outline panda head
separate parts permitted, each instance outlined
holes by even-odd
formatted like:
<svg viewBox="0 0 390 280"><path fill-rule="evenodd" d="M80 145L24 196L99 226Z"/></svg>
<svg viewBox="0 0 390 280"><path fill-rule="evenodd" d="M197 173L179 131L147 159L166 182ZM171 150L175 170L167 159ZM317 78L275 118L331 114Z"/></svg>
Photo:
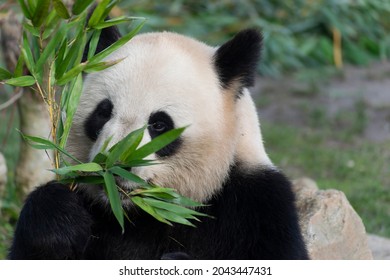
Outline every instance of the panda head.
<svg viewBox="0 0 390 280"><path fill-rule="evenodd" d="M158 161L158 165L133 168L131 171L147 181L160 186L175 188L181 194L201 202L205 202L218 192L228 178L231 166L237 166L246 171L258 166L268 166L272 164L264 151L255 108L246 88L253 84L261 47L261 36L256 30L246 30L239 33L231 40L219 47L211 47L193 39L173 33L165 32L139 35L111 55L106 60L124 59L106 70L87 75L84 82L84 88L69 137L67 150L84 162L90 161L100 150L105 141L111 137L110 145L115 144L130 132L149 124L141 144L145 144L155 137L173 128L188 126L179 139L149 157ZM101 187L81 186L93 198L108 200ZM118 33L107 30L98 49L104 49L104 42L116 41ZM133 183L118 179L117 183L124 189L129 190L136 187ZM122 204L127 204L125 197Z"/></svg>

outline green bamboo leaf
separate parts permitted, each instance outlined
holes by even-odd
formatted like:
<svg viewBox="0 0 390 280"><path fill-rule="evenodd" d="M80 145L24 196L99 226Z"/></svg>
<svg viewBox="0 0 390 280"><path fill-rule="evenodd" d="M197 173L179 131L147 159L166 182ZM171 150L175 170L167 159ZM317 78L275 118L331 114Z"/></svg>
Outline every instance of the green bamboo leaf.
<svg viewBox="0 0 390 280"><path fill-rule="evenodd" d="M82 13L94 0L76 0L72 8L72 12L74 15L78 15Z"/></svg>
<svg viewBox="0 0 390 280"><path fill-rule="evenodd" d="M171 202L174 198L169 194L162 192L157 192L153 193L140 193L136 195L140 195L142 197L148 197L156 199L165 201L170 203L174 203L172 202Z"/></svg>
<svg viewBox="0 0 390 280"><path fill-rule="evenodd" d="M107 138L104 142L100 150L101 153L105 153L107 149L107 148L113 137L114 136L111 136Z"/></svg>
<svg viewBox="0 0 390 280"><path fill-rule="evenodd" d="M179 194L172 188L161 187L153 186L154 187L144 190L140 191L141 195L146 195L149 193L153 195L153 193L163 192L169 195L170 197L169 199L165 198L162 198L162 200L167 201L167 202L177 204L186 207L196 207L207 206L203 204L190 199Z"/></svg>
<svg viewBox="0 0 390 280"><path fill-rule="evenodd" d="M68 43L66 38L65 38L62 43L57 53L55 61L56 71L55 76L57 79L58 72L58 68L62 66L64 62L65 53L67 49L67 43Z"/></svg>
<svg viewBox="0 0 390 280"><path fill-rule="evenodd" d="M122 234L124 231L124 216L120 198L113 174L111 172L107 171L104 174L105 189L107 193L111 207L112 210L114 215L118 221L122 229Z"/></svg>
<svg viewBox="0 0 390 280"><path fill-rule="evenodd" d="M101 71L110 67L122 61L123 59L124 58L120 59L119 59L111 61L103 62L91 63L87 64L87 65L84 70L86 73L90 73L94 72Z"/></svg>
<svg viewBox="0 0 390 280"><path fill-rule="evenodd" d="M81 37L78 43L78 52L76 56L75 56L73 60L71 60L71 65L73 66L82 62L83 54L84 56L84 51L86 47L87 41L87 32L82 28L80 29Z"/></svg>
<svg viewBox="0 0 390 280"><path fill-rule="evenodd" d="M34 85L35 83L36 82L34 77L32 76L26 75L28 76L22 76L14 78L13 78L3 81L7 84L14 86L25 87Z"/></svg>
<svg viewBox="0 0 390 280"><path fill-rule="evenodd" d="M88 60L94 55L95 55L98 43L100 38L101 32L101 30L94 30L90 40L89 43L89 47L87 59Z"/></svg>
<svg viewBox="0 0 390 280"><path fill-rule="evenodd" d="M31 74L35 75L34 63L33 60L28 56L32 53L30 52L29 54L25 48L23 48L19 51L21 51L20 55L24 57L25 63L27 67Z"/></svg>
<svg viewBox="0 0 390 280"><path fill-rule="evenodd" d="M199 207L206 206L203 204L195 201L181 195L177 193L174 189L170 188L153 187L142 191L141 195L150 196L154 196L154 193L158 193L160 192L165 193L170 196L169 197L157 196L159 198L167 202L172 203L186 207Z"/></svg>
<svg viewBox="0 0 390 280"><path fill-rule="evenodd" d="M111 11L121 0L112 0L107 6L101 18L101 21L105 19L109 16L109 14Z"/></svg>
<svg viewBox="0 0 390 280"><path fill-rule="evenodd" d="M139 25L129 33L120 38L120 39L110 46L106 48L106 49L95 55L89 60L90 63L97 62L99 62L110 54L118 49L132 39L139 31L142 27L146 21L142 21Z"/></svg>
<svg viewBox="0 0 390 280"><path fill-rule="evenodd" d="M52 34L52 33L56 26L57 27L58 27L58 23L63 20L62 19L58 14L55 9L51 9L50 13L48 15L45 20L43 24L44 25L43 32L43 39L45 39L48 37L47 34Z"/></svg>
<svg viewBox="0 0 390 280"><path fill-rule="evenodd" d="M47 18L48 24L44 23L45 27L43 31L42 38L44 40L45 40L50 37L54 36L54 32L57 32L57 30L60 24L61 24L62 18L58 16L55 10L53 10L49 15L48 20Z"/></svg>
<svg viewBox="0 0 390 280"><path fill-rule="evenodd" d="M107 7L110 2L110 0L103 0L97 5L90 18L88 24L89 27L93 27L93 28L99 23L100 23L103 18L105 11Z"/></svg>
<svg viewBox="0 0 390 280"><path fill-rule="evenodd" d="M27 19L31 19L32 18L32 14L29 8L26 4L24 0L18 0L19 4L20 8L21 7L23 14Z"/></svg>
<svg viewBox="0 0 390 280"><path fill-rule="evenodd" d="M24 57L25 62L28 69L34 76L35 73L35 64L33 55L31 49L29 45L27 36L26 32L23 32L23 37L21 53Z"/></svg>
<svg viewBox="0 0 390 280"><path fill-rule="evenodd" d="M23 73L25 62L24 57L23 55L19 55L17 63L15 67L14 73L13 77L19 77L23 75Z"/></svg>
<svg viewBox="0 0 390 280"><path fill-rule="evenodd" d="M85 163L71 166L67 166L51 170L55 173L61 175L65 175L68 173L76 171L77 172L95 172L102 171L103 169L99 164L92 162L88 162L90 163Z"/></svg>
<svg viewBox="0 0 390 280"><path fill-rule="evenodd" d="M65 119L63 134L62 132L60 143L60 147L64 148L67 141L70 129L73 122L73 117L76 111L80 98L82 91L82 76L80 73L75 80L72 81L72 86L70 87L70 91L68 94L69 98L64 106L66 110L66 121Z"/></svg>
<svg viewBox="0 0 390 280"><path fill-rule="evenodd" d="M151 206L144 202L144 199L138 196L133 196L135 197L131 197L131 201L136 205L146 212L159 221L167 224L171 226L173 225L169 222L169 221L165 219L155 212L155 211Z"/></svg>
<svg viewBox="0 0 390 280"><path fill-rule="evenodd" d="M22 136L25 141L32 146L37 148L38 149L43 149L47 150L56 149L62 153L76 162L82 164L82 162L57 145L50 141L46 139L40 137L25 135L24 134L20 132Z"/></svg>
<svg viewBox="0 0 390 280"><path fill-rule="evenodd" d="M155 160L133 160L131 161L127 161L123 164L119 164L118 166L120 166L124 168L130 167L134 167L149 166L161 164ZM123 160L121 159L120 159L121 161Z"/></svg>
<svg viewBox="0 0 390 280"><path fill-rule="evenodd" d="M197 202L186 197L180 195L176 193L177 195L177 197L176 198L169 201L170 202L187 207L198 207L205 206L204 204Z"/></svg>
<svg viewBox="0 0 390 280"><path fill-rule="evenodd" d="M176 198L167 192L163 191L157 191L149 192L149 190L153 190L158 188L153 188L147 187L149 188L138 188L134 190L129 193L130 196L136 196L138 195L142 197L150 197L162 200L169 202L174 199ZM165 188L160 188L163 189Z"/></svg>
<svg viewBox="0 0 390 280"><path fill-rule="evenodd" d="M120 161L125 163L131 166L146 166L153 165L156 163L152 160L146 160L142 159L138 161L129 161L128 159L130 156L137 148L140 144L143 138L145 129L146 129L146 126L139 130L139 132L134 134L132 140L133 141L131 145L127 144L127 148L120 156Z"/></svg>
<svg viewBox="0 0 390 280"><path fill-rule="evenodd" d="M123 178L134 182L140 185L141 186L148 186L148 183L138 176L122 168L117 166L113 166L108 170L114 174L118 175Z"/></svg>
<svg viewBox="0 0 390 280"><path fill-rule="evenodd" d="M186 128L187 127L182 127L184 128L171 129L173 130L168 131L163 134L158 136L148 143L134 151L125 161L129 160L142 159L153 153L157 152L158 151L174 141L175 140L181 135Z"/></svg>
<svg viewBox="0 0 390 280"><path fill-rule="evenodd" d="M107 28L113 26L115 26L122 23L134 21L132 20L145 20L145 18L141 17L136 17L122 16L120 17L119 17L107 20L98 24L94 26L94 29L101 30L99 29Z"/></svg>
<svg viewBox="0 0 390 280"><path fill-rule="evenodd" d="M38 0L37 5L35 9L34 14L32 18L32 22L35 28L36 27L40 27L47 16L49 11L49 8L51 0Z"/></svg>
<svg viewBox="0 0 390 280"><path fill-rule="evenodd" d="M138 195L150 197L155 198L157 198L166 202L175 204L180 205L186 207L197 207L206 206L203 204L195 201L189 198L183 196L177 193L174 189L170 188L166 188L156 187L154 185L154 187L146 189L137 189L131 192L130 195Z"/></svg>
<svg viewBox="0 0 390 280"><path fill-rule="evenodd" d="M50 141L46 139L40 137L24 135L25 134L21 134L25 141L26 140L29 144L32 143L36 143L40 145L42 145L42 147L46 147L41 149L55 149L55 145Z"/></svg>
<svg viewBox="0 0 390 280"><path fill-rule="evenodd" d="M54 148L51 146L47 146L43 144L35 144L31 142L28 144L32 147L36 149L45 150L50 150Z"/></svg>
<svg viewBox="0 0 390 280"><path fill-rule="evenodd" d="M86 65L85 63L82 63L76 66L71 69L66 73L59 79L57 80L57 84L61 86L67 83L73 79L77 76L85 69Z"/></svg>
<svg viewBox="0 0 390 280"><path fill-rule="evenodd" d="M63 41L63 39L66 35L67 29L67 27L64 23L59 29L44 49L38 60L36 64L36 68L37 72L42 72L44 63L46 63L50 55L52 55L55 51L55 49L61 45Z"/></svg>
<svg viewBox="0 0 390 280"><path fill-rule="evenodd" d="M23 28L26 30L31 34L36 37L39 37L40 35L39 29L34 27L34 26L31 25L27 22L23 22Z"/></svg>
<svg viewBox="0 0 390 280"><path fill-rule="evenodd" d="M189 226L195 227L195 225L193 224L185 218L173 212L162 209L154 209L155 212L165 219L173 222ZM191 216L191 218L200 221L196 218Z"/></svg>
<svg viewBox="0 0 390 280"><path fill-rule="evenodd" d="M107 159L107 155L106 155L102 153L98 153L94 158L92 161L93 162L100 164L105 164L105 162Z"/></svg>
<svg viewBox="0 0 390 280"><path fill-rule="evenodd" d="M39 58L41 54L40 51L40 39L38 35L38 37L33 36L33 37L28 39L30 39L30 48L33 54L35 61Z"/></svg>
<svg viewBox="0 0 390 280"><path fill-rule="evenodd" d="M0 67L0 80L6 80L12 78L12 74L7 70L3 68Z"/></svg>
<svg viewBox="0 0 390 280"><path fill-rule="evenodd" d="M156 194L159 195L159 194L163 194L167 195L165 197L173 199L177 196L170 194L175 191L172 190L174 189L169 188L157 187L153 187L151 188L144 189L142 188L138 188L134 190L129 194L132 195L150 195L152 196Z"/></svg>
<svg viewBox="0 0 390 280"><path fill-rule="evenodd" d="M83 50L85 40L86 36L85 32L81 29L77 34L77 35L70 48L61 64L58 64L58 66L56 69L56 73L55 75L56 79L60 79L64 74L68 67L77 61L78 62L81 60L80 55L80 50Z"/></svg>
<svg viewBox="0 0 390 280"><path fill-rule="evenodd" d="M109 154L107 157L106 165L108 169L109 168L112 167L122 156L124 154L135 150L139 143L140 139L142 139L144 131L146 127L146 126L143 127L134 131L130 133L124 138L113 146L110 150Z"/></svg>
<svg viewBox="0 0 390 280"><path fill-rule="evenodd" d="M27 0L30 10L32 13L33 14L37 6L37 0Z"/></svg>
<svg viewBox="0 0 390 280"><path fill-rule="evenodd" d="M188 215L199 216L207 216L207 214L200 213L188 208L184 207L174 204L150 198L145 197L144 200L147 204L155 208L163 209L184 216Z"/></svg>
<svg viewBox="0 0 390 280"><path fill-rule="evenodd" d="M59 16L63 18L63 19L67 19L70 18L70 15L67 9L61 0L54 0L53 3L54 8Z"/></svg>

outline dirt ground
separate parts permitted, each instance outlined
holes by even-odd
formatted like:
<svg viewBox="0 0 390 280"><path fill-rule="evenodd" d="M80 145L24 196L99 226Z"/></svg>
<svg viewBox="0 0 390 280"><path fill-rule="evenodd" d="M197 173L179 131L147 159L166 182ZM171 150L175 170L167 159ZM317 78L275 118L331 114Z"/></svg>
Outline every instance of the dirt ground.
<svg viewBox="0 0 390 280"><path fill-rule="evenodd" d="M348 66L341 71L330 70L326 71L308 71L304 73L298 73L289 77L277 80L270 78L259 77L255 87L251 91L254 97L258 102L260 119L268 121L294 125L306 125L308 120L308 113L315 118L327 118L356 110L363 110L364 117L363 137L362 141L382 142L390 140L390 63L381 63L377 62L363 68Z"/></svg>

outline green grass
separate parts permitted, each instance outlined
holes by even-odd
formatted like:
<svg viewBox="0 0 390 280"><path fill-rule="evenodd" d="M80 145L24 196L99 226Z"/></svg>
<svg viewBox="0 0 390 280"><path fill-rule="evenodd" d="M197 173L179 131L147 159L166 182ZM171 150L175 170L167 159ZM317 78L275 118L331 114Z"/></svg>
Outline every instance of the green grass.
<svg viewBox="0 0 390 280"><path fill-rule="evenodd" d="M343 191L356 211L361 217L368 232L390 237L390 174L388 169L390 165L390 143L374 144L352 140L353 134L349 134L349 142L346 143L338 139L346 139L345 133L325 126L320 132L310 129L305 129L278 124L263 123L262 127L266 148L272 160L292 179L305 176L313 178L321 189L337 189Z"/></svg>

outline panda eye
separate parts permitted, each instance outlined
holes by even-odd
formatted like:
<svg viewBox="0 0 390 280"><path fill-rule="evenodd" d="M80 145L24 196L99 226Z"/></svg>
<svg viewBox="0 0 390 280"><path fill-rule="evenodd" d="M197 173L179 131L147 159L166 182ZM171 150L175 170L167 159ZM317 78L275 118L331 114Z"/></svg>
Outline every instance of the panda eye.
<svg viewBox="0 0 390 280"><path fill-rule="evenodd" d="M173 120L169 114L163 111L158 111L152 113L149 118L148 123L148 132L152 139L156 137L169 130L174 129L175 125ZM177 152L181 145L182 141L181 137L180 137L174 141L160 150L155 153L159 158L171 156Z"/></svg>
<svg viewBox="0 0 390 280"><path fill-rule="evenodd" d="M156 132L157 132L161 133L166 131L167 127L167 126L164 122L160 121L158 121L156 122L151 125L151 129L155 131Z"/></svg>
<svg viewBox="0 0 390 280"><path fill-rule="evenodd" d="M157 111L152 113L149 117L148 124L148 132L152 139L170 130L175 128L174 122L171 116L167 112L161 111ZM182 141L181 137L180 137L168 145L156 152L156 155L161 158L171 156L176 153L179 149L181 145Z"/></svg>
<svg viewBox="0 0 390 280"><path fill-rule="evenodd" d="M149 132L152 137L153 138L165 132L174 128L174 123L172 119L166 112L162 111L158 111L153 113L152 113L150 117L148 122L149 126L148 128Z"/></svg>

